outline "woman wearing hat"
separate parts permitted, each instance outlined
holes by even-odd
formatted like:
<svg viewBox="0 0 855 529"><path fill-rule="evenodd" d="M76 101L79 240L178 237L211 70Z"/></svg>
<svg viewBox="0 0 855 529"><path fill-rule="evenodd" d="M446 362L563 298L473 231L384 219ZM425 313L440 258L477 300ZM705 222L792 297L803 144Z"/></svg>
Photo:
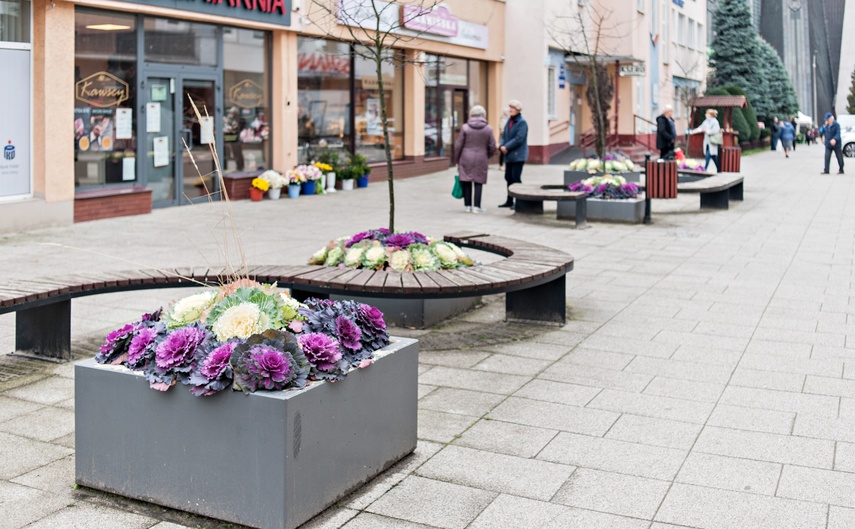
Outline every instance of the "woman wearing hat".
<svg viewBox="0 0 855 529"><path fill-rule="evenodd" d="M703 151L705 154L705 171L707 170L711 159L713 160L718 172L720 172L719 151L722 141L722 134L720 125L717 119L717 110L713 109L708 109L705 114L706 118L699 127L691 131L691 133L704 133Z"/></svg>
<svg viewBox="0 0 855 529"><path fill-rule="evenodd" d="M510 100L509 105L509 118L503 129L499 149L503 155L505 163L505 178L508 187L515 183L521 183L521 174L528 155L527 135L528 131L527 123L521 114L522 106L518 100ZM506 202L498 207L512 208L514 204L513 198L508 195Z"/></svg>

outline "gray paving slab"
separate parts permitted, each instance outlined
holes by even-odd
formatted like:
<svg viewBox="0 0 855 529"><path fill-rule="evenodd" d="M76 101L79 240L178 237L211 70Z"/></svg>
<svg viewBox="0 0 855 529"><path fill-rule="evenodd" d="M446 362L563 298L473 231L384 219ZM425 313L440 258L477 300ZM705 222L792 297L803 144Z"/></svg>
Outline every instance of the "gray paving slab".
<svg viewBox="0 0 855 529"><path fill-rule="evenodd" d="M828 521L828 525L827 529L847 529L855 526L855 509L851 509L837 506L831 506L829 510Z"/></svg>
<svg viewBox="0 0 855 529"><path fill-rule="evenodd" d="M718 404L708 420L707 425L743 430L781 434L786 435L792 432L796 413L783 412L761 409L732 406L724 404Z"/></svg>
<svg viewBox="0 0 855 529"><path fill-rule="evenodd" d="M705 453L749 459L829 469L833 466L834 445L832 441L785 435L781 435L707 426L701 433L694 447L694 451Z"/></svg>
<svg viewBox="0 0 855 529"><path fill-rule="evenodd" d="M595 387L564 383L541 379L534 379L514 393L514 396L535 400L541 400L576 406L584 406L592 400L601 390Z"/></svg>
<svg viewBox="0 0 855 529"><path fill-rule="evenodd" d="M639 394L613 390L605 389L587 405L591 408L606 410L623 413L630 413L643 416L702 424L706 421L714 406L712 403L669 398L655 395Z"/></svg>
<svg viewBox="0 0 855 529"><path fill-rule="evenodd" d="M622 371L597 367L580 365L567 362L558 362L542 372L538 377L559 382L567 382L601 388L612 388L640 392L649 384L653 377L648 375L629 373Z"/></svg>
<svg viewBox="0 0 855 529"><path fill-rule="evenodd" d="M482 420L473 425L454 441L455 445L522 457L531 458L535 457L559 432L555 430L544 429L496 420Z"/></svg>
<svg viewBox="0 0 855 529"><path fill-rule="evenodd" d="M569 510L567 508L553 503L529 499L501 493L470 525L467 529L526 529L543 527Z"/></svg>
<svg viewBox="0 0 855 529"><path fill-rule="evenodd" d="M619 414L613 412L514 397L511 397L503 402L489 413L487 417L491 419L544 428L600 436L605 434L618 418Z"/></svg>
<svg viewBox="0 0 855 529"><path fill-rule="evenodd" d="M623 414L609 430L605 436L607 438L657 446L690 450L702 428L702 425L691 423L627 414Z"/></svg>
<svg viewBox="0 0 855 529"><path fill-rule="evenodd" d="M847 507L855 507L855 474L831 470L825 470L788 465L784 465L776 496Z"/></svg>
<svg viewBox="0 0 855 529"><path fill-rule="evenodd" d="M712 403L717 402L725 388L724 384L702 382L671 378L664 376L656 376L642 392L646 394L685 400L693 400Z"/></svg>
<svg viewBox="0 0 855 529"><path fill-rule="evenodd" d="M487 413L502 401L504 397L499 395L449 388L436 388L433 392L419 401L420 408L443 412L480 417Z"/></svg>
<svg viewBox="0 0 855 529"><path fill-rule="evenodd" d="M781 473L781 464L692 452L687 458L676 478L677 482L740 492L748 492L770 496L774 496Z"/></svg>
<svg viewBox="0 0 855 529"><path fill-rule="evenodd" d="M576 470L554 497L553 501L562 504L602 512L644 519L652 519L670 486L670 482L597 470L580 468Z"/></svg>

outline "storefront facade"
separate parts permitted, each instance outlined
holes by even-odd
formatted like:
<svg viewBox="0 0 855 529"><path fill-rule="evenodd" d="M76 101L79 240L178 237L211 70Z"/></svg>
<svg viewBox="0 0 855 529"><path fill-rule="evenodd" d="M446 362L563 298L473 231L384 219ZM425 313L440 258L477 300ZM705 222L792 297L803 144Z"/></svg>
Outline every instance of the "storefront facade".
<svg viewBox="0 0 855 529"><path fill-rule="evenodd" d="M19 113L0 124L5 154L0 173L0 232L146 212L153 208L205 201L216 188L214 148L232 198L244 198L251 178L268 167L283 171L312 160L322 146L363 154L374 167L372 180L385 179L385 152L380 117L380 91L375 64L365 58L363 45L351 38L352 15L364 9L364 0L330 0L326 8L337 14L326 27L316 18L323 4L312 0L227 0L222 2L161 0L58 0L52 3L6 0L0 3L0 55L22 83L2 86L4 99ZM450 166L450 147L472 104L484 104L493 123L502 115L500 85L504 39L504 2L494 0L450 1L431 12L413 12L408 6L390 5L388 10L398 25L382 74L396 178L427 173Z"/></svg>

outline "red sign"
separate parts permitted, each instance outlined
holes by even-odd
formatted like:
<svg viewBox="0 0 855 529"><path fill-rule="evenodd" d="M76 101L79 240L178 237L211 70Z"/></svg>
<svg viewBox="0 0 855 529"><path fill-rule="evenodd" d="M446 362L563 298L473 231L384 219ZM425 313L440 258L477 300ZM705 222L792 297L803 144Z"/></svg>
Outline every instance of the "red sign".
<svg viewBox="0 0 855 529"><path fill-rule="evenodd" d="M302 53L298 54L298 71L301 76L307 73L314 72L346 77L350 75L350 57L335 55L318 52L311 53Z"/></svg>
<svg viewBox="0 0 855 529"><path fill-rule="evenodd" d="M286 14L287 10L284 4L284 0L226 0L226 1L230 7L241 8L245 10L258 11L265 13L273 13ZM222 4L224 0L205 0L207 3Z"/></svg>

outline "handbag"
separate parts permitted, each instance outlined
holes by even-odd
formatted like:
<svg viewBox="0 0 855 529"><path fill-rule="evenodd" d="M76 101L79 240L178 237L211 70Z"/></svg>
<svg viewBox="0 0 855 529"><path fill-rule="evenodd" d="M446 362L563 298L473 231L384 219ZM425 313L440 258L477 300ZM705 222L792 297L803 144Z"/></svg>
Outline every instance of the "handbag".
<svg viewBox="0 0 855 529"><path fill-rule="evenodd" d="M452 190L452 197L456 199L463 199L463 191L460 182L458 173L455 176L453 189Z"/></svg>
<svg viewBox="0 0 855 529"><path fill-rule="evenodd" d="M709 134L709 143L713 145L721 145L723 142L723 133L720 131L715 133Z"/></svg>

